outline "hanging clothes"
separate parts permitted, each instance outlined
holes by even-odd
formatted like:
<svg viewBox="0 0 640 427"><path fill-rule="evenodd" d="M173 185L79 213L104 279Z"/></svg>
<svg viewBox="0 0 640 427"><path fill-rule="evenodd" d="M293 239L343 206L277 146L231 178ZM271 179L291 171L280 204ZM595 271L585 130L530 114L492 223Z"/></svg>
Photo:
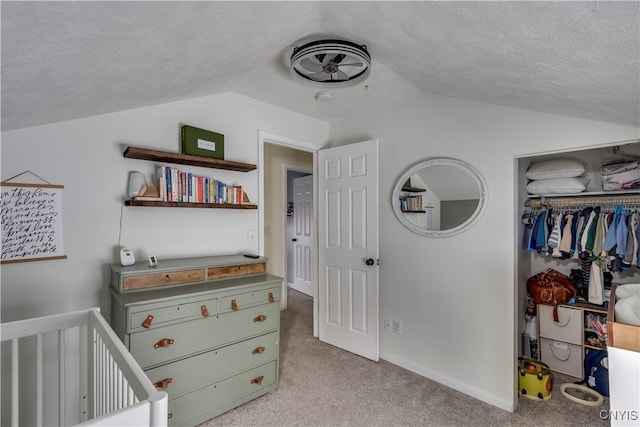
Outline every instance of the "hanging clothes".
<svg viewBox="0 0 640 427"><path fill-rule="evenodd" d="M557 213L553 215L553 224L551 233L548 239L548 246L551 251L551 255L554 257L560 257L561 255L559 250L559 246L561 238L561 214Z"/></svg>
<svg viewBox="0 0 640 427"><path fill-rule="evenodd" d="M609 252L615 247L617 240L616 233L622 213L622 206L617 206L615 210L613 221L608 230L606 237L605 236L604 249L605 251Z"/></svg>
<svg viewBox="0 0 640 427"><path fill-rule="evenodd" d="M638 212L632 212L631 227L632 232L630 233L633 237L633 248L631 264L636 266L638 263L638 255L637 257L638 249L638 239L636 231L638 228L639 220L640 220Z"/></svg>
<svg viewBox="0 0 640 427"><path fill-rule="evenodd" d="M602 305L604 301L604 281L602 271L598 262L591 262L591 269L589 278L588 293L588 302L594 304L598 305Z"/></svg>
<svg viewBox="0 0 640 427"><path fill-rule="evenodd" d="M600 219L600 206L596 206L591 213L589 221L588 228L585 232L586 236L584 248L584 251L589 253L590 255L593 254L593 250L595 239L596 234L598 227L598 223Z"/></svg>
<svg viewBox="0 0 640 427"><path fill-rule="evenodd" d="M560 259L579 259L598 262L601 273L627 270L632 267L640 267L640 212L620 205L614 206L586 206L578 210L570 211L546 207L538 213L534 211L531 217L532 226L528 241L528 250L544 256L550 256ZM588 287L588 280L593 268L585 263L582 267L585 288Z"/></svg>
<svg viewBox="0 0 640 427"><path fill-rule="evenodd" d="M564 215L564 226L562 231L562 235L559 247L562 259L568 259L571 255L573 236L572 232L575 228L573 224L574 224L574 212L569 212Z"/></svg>
<svg viewBox="0 0 640 427"><path fill-rule="evenodd" d="M579 235L582 230L585 223L585 217L582 210L580 210L575 213L577 216L577 221L578 222L574 221L575 227L572 231L572 259L579 259L580 254Z"/></svg>

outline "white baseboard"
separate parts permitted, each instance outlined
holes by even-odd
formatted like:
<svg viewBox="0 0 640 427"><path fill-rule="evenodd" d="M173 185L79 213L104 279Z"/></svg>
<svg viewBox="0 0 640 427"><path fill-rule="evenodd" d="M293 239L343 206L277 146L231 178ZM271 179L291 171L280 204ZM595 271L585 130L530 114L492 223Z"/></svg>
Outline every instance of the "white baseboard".
<svg viewBox="0 0 640 427"><path fill-rule="evenodd" d="M313 297L313 296L306 287L304 288L297 286L293 283L287 282L287 287L293 289L311 297Z"/></svg>
<svg viewBox="0 0 640 427"><path fill-rule="evenodd" d="M400 367L430 379L451 388L504 410L513 413L517 405L515 401L509 401L492 394L488 394L485 390L478 389L439 373L401 358L391 355L382 355L381 353L380 358Z"/></svg>

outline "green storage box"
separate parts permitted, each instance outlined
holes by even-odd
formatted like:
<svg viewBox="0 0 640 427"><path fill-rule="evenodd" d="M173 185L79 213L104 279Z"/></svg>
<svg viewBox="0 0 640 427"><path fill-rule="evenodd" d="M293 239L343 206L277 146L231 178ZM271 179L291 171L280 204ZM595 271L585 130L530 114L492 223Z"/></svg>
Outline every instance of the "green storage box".
<svg viewBox="0 0 640 427"><path fill-rule="evenodd" d="M183 154L193 155L219 159L224 160L224 135L214 132L187 125L181 125L181 150Z"/></svg>

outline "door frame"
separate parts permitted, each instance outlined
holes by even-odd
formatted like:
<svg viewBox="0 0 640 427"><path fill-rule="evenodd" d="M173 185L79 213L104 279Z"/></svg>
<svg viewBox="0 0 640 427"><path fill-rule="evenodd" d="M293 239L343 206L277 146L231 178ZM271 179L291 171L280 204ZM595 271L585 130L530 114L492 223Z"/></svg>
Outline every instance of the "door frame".
<svg viewBox="0 0 640 427"><path fill-rule="evenodd" d="M258 129L258 136L258 231L258 247L260 255L264 255L264 204L265 200L264 187L264 145L267 143L287 147L301 151L313 153L313 212L314 218L317 218L318 205L317 194L317 153L323 146L318 144L272 133ZM318 228L317 221L314 221L314 226L313 246L314 250L313 261L313 270L312 275L314 282L313 315L313 334L315 338L319 336L319 326L318 318L319 314L318 303L318 243L317 236ZM286 292L280 297L285 299L284 304L286 307Z"/></svg>

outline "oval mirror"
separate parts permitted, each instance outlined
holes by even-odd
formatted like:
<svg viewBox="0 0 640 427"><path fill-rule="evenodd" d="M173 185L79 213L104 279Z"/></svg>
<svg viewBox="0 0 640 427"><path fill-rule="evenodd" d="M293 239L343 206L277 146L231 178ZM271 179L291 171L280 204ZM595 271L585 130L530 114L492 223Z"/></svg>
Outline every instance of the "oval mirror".
<svg viewBox="0 0 640 427"><path fill-rule="evenodd" d="M455 235L470 227L478 220L486 205L487 197L486 183L476 169L462 161L450 158L432 158L420 162L412 166L398 179L392 194L392 205L394 213L402 224L413 232L430 237L443 237Z"/></svg>

